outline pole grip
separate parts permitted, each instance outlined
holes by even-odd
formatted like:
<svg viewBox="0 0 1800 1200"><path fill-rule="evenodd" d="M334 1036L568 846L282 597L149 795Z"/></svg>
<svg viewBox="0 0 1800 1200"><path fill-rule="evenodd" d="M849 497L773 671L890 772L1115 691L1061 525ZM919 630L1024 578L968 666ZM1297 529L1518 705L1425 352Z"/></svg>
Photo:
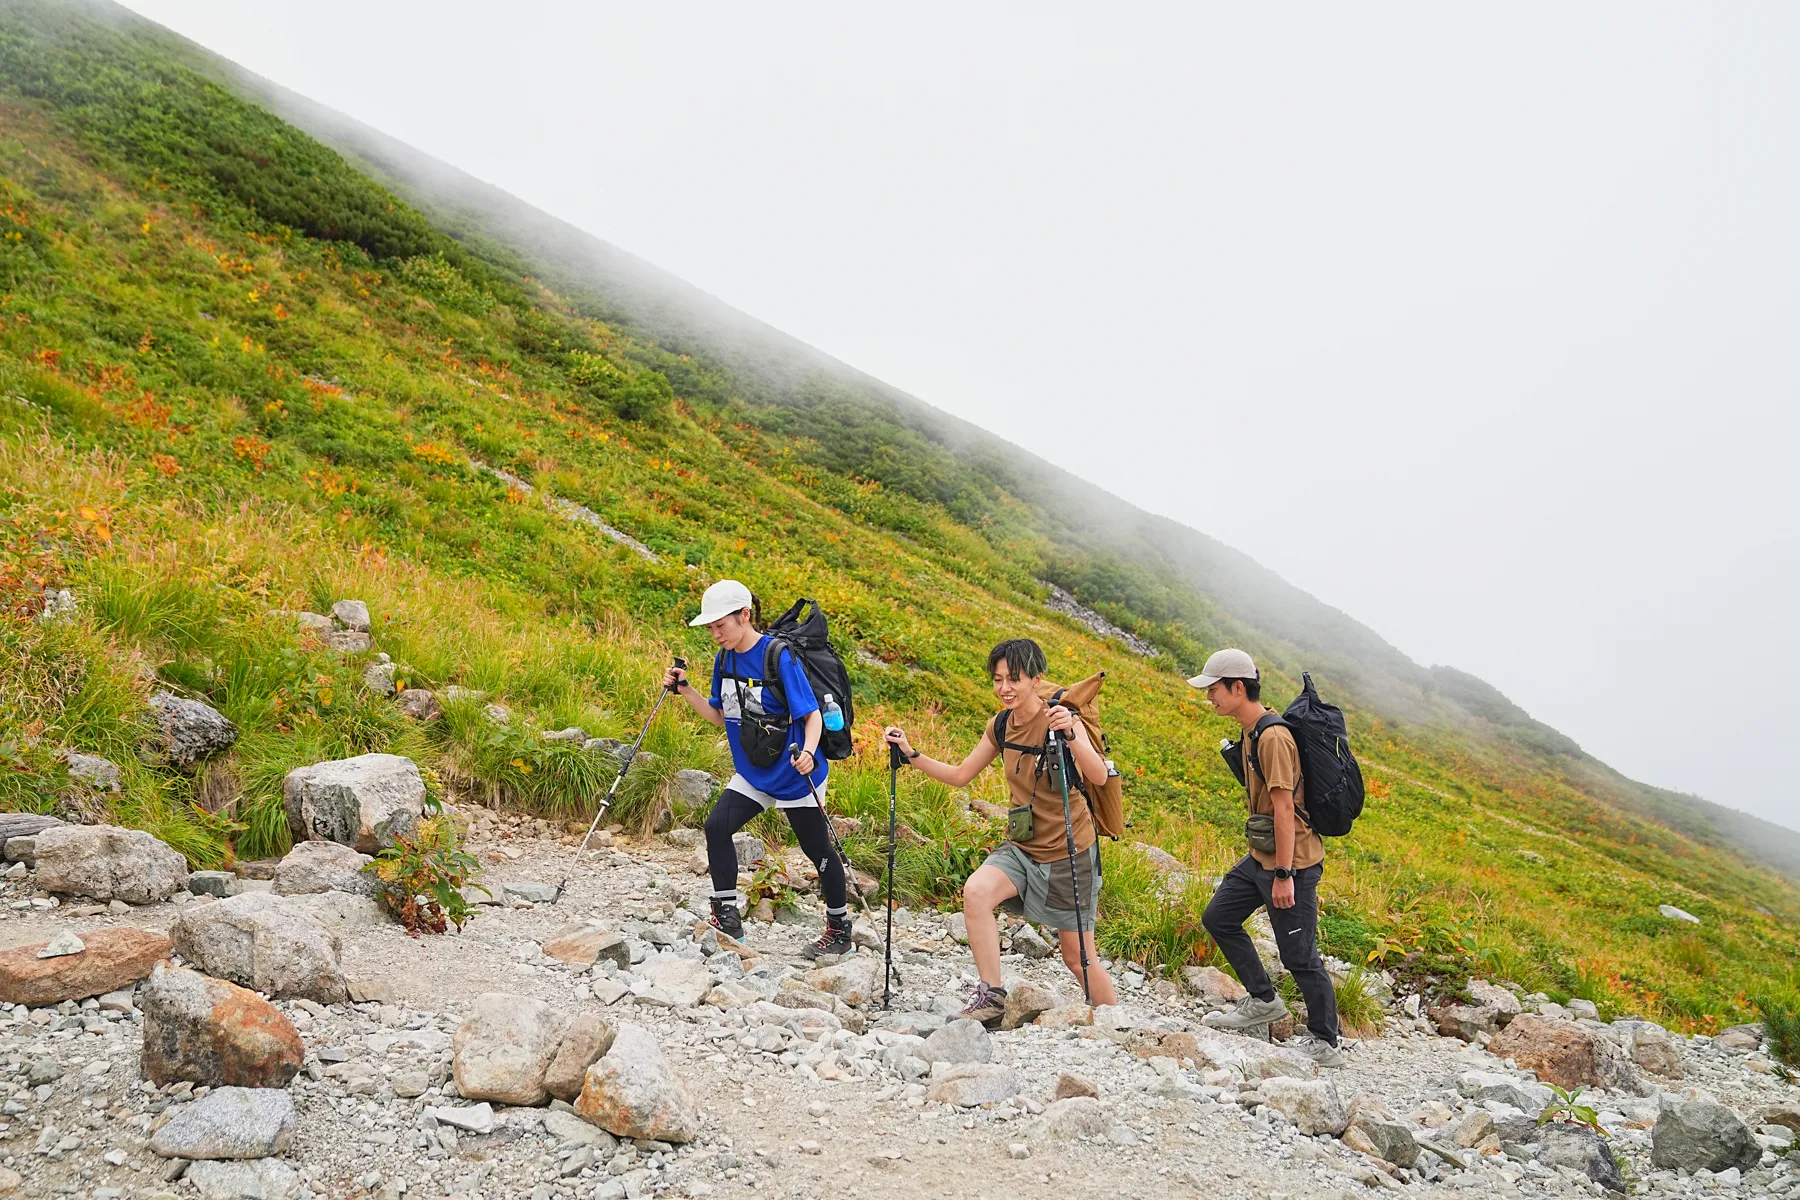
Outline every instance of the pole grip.
<svg viewBox="0 0 1800 1200"><path fill-rule="evenodd" d="M889 742L890 760L890 769L897 770L907 765L908 760L898 745Z"/></svg>
<svg viewBox="0 0 1800 1200"><path fill-rule="evenodd" d="M686 659L678 655L673 657L673 664L675 668L686 671L688 666ZM678 692L679 684L667 688L670 693Z"/></svg>

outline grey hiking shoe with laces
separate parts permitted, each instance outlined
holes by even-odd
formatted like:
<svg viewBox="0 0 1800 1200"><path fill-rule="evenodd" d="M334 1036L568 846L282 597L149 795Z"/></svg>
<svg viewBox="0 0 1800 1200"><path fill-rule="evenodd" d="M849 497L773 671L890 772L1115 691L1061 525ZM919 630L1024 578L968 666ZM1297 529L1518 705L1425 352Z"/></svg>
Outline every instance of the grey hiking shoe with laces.
<svg viewBox="0 0 1800 1200"><path fill-rule="evenodd" d="M1288 1046L1304 1054L1321 1067L1332 1069L1342 1068L1348 1065L1348 1059L1342 1047L1322 1040L1311 1034L1303 1034L1287 1041Z"/></svg>
<svg viewBox="0 0 1800 1200"><path fill-rule="evenodd" d="M1238 1030L1268 1025L1289 1015L1289 1009L1278 994L1272 1000L1264 1001L1249 995L1239 1001L1230 1009L1208 1013L1202 1020L1202 1024L1211 1028Z"/></svg>
<svg viewBox="0 0 1800 1200"><path fill-rule="evenodd" d="M979 982L968 1005L958 1014L960 1018L976 1020L989 1027L1000 1020L1004 1014L1007 992L1005 988L992 986L984 982Z"/></svg>

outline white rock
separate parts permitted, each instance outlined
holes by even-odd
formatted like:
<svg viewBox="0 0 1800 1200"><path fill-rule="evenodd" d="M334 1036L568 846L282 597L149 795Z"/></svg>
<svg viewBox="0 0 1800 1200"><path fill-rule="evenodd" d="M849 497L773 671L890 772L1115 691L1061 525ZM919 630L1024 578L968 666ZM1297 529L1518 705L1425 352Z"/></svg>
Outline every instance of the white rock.
<svg viewBox="0 0 1800 1200"><path fill-rule="evenodd" d="M46 891L87 896L102 901L118 899L141 904L163 901L186 887L188 874L186 858L149 833L106 825L88 826L56 825L34 834L38 886Z"/></svg>
<svg viewBox="0 0 1800 1200"><path fill-rule="evenodd" d="M544 1079L563 1037L564 1021L544 1000L502 993L485 993L477 997L454 1035L454 1071L459 1093L468 1098L517 1105L540 1105L550 1097Z"/></svg>
<svg viewBox="0 0 1800 1200"><path fill-rule="evenodd" d="M422 778L413 760L393 754L366 754L346 759L323 762L291 770L283 781L283 797L291 833L296 843L308 840L328 840L351 846L369 855L394 846L394 837L409 833L421 818L426 794Z"/></svg>
<svg viewBox="0 0 1800 1200"><path fill-rule="evenodd" d="M35 956L39 959L45 959L79 954L86 950L86 945L81 938L71 930L63 930L55 935Z"/></svg>
<svg viewBox="0 0 1800 1200"><path fill-rule="evenodd" d="M349 846L331 840L298 841L277 866L272 885L273 893L285 895L310 894L334 891L362 895L375 895L376 881L373 875L365 870L375 860Z"/></svg>
<svg viewBox="0 0 1800 1200"><path fill-rule="evenodd" d="M275 1157L246 1161L201 1161L193 1163L182 1178L195 1189L201 1200L291 1200L299 1185L299 1176L293 1168Z"/></svg>
<svg viewBox="0 0 1800 1200"><path fill-rule="evenodd" d="M301 997L325 1004L344 1002L349 992L340 966L341 948L339 937L286 898L263 892L248 892L231 898L184 907L169 932L178 953L207 973L277 997Z"/></svg>

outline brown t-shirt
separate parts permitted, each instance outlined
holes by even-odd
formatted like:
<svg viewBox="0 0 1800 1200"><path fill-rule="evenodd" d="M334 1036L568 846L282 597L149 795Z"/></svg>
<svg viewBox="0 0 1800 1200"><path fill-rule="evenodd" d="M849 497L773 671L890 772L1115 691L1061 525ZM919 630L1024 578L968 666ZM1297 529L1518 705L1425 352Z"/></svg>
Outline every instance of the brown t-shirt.
<svg viewBox="0 0 1800 1200"><path fill-rule="evenodd" d="M1032 806L1033 837L1017 844L1036 862L1045 863L1067 859L1068 849L1061 788L1052 772L1039 772L1039 755L1002 748L1001 762L1010 792L1009 807ZM1016 713L1009 713L1004 737L1005 743L1042 748L1048 728L1049 706L1045 704L1031 721L1021 723ZM1068 794L1077 852L1084 851L1094 843L1096 836L1086 799L1072 782ZM986 735L991 742L994 731L994 719L990 719Z"/></svg>
<svg viewBox="0 0 1800 1200"><path fill-rule="evenodd" d="M1293 790L1296 812L1294 848L1292 869L1298 870L1319 864L1324 856L1322 839L1305 820L1304 789L1297 746L1290 731L1283 726L1269 726L1257 741L1257 758L1263 769L1263 774L1258 773L1245 744L1244 760L1249 812L1253 815L1273 815L1274 807L1270 794L1272 788ZM1275 856L1251 849L1250 853L1264 869L1273 869L1277 864Z"/></svg>

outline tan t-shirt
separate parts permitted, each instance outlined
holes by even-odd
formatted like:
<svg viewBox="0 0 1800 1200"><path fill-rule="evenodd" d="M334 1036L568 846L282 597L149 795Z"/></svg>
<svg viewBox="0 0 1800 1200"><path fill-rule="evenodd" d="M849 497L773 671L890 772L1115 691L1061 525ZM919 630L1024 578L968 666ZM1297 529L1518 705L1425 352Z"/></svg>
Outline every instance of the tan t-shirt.
<svg viewBox="0 0 1800 1200"><path fill-rule="evenodd" d="M1250 815L1273 815L1274 807L1269 791L1274 788L1293 790L1296 810L1294 849L1292 869L1298 870L1319 864L1324 856L1322 840L1306 821L1298 749L1290 730L1281 726L1269 726L1257 741L1257 758L1265 773L1259 775L1252 761L1246 737L1244 764ZM1250 853L1264 869L1273 869L1277 864L1275 856L1251 849Z"/></svg>
<svg viewBox="0 0 1800 1200"><path fill-rule="evenodd" d="M1031 806L1033 814L1033 835L1029 840L1016 843L1036 862L1045 863L1067 859L1068 849L1061 788L1052 772L1039 772L1039 755L1002 748L1001 763L1010 790L1009 807ZM1048 728L1049 706L1045 705L1031 721L1021 723L1016 714L1009 714L1004 739L1007 743L1032 747L1043 747ZM1096 836L1086 799L1070 780L1069 803L1077 851L1084 851L1094 843ZM990 717L986 735L991 741L995 722Z"/></svg>

